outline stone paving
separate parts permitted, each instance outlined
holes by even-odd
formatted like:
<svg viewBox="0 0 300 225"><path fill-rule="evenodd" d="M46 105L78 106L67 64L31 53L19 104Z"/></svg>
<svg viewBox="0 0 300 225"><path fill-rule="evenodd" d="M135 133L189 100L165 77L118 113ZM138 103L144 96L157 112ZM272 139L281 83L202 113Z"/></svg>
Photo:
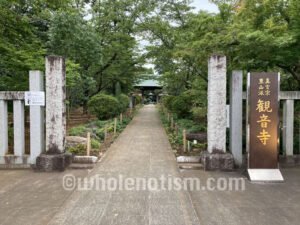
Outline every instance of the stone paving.
<svg viewBox="0 0 300 225"><path fill-rule="evenodd" d="M206 172L202 170L184 170L180 171L155 107L149 104L141 109L137 115L112 145L102 160L92 171L84 170L67 170L62 173L40 173L29 170L0 170L0 225L38 225L47 224L52 225L61 224L116 225L120 224L141 225L194 225L198 224L209 225L278 225L294 225L299 224L300 218L300 168L282 170L286 182L273 184L256 184L248 182L240 171L228 172ZM119 190L112 191L93 188L89 190L64 190L63 185L63 177L70 174L76 178L91 178L97 175L103 178L130 178L158 178L162 176L176 178L198 178L204 185L208 178L241 178L245 180L245 191L211 191L202 189L197 191L153 190Z"/></svg>
<svg viewBox="0 0 300 225"><path fill-rule="evenodd" d="M26 170L0 170L0 225L34 225L47 224L61 206L72 193L73 192L64 190L62 183L63 177L64 175L69 173L71 171L66 171L62 173L38 173L28 169ZM85 177L88 173L88 171L82 170L75 170L77 171L72 171L76 177Z"/></svg>
<svg viewBox="0 0 300 225"><path fill-rule="evenodd" d="M50 222L51 225L58 224L96 224L107 225L112 224L116 225L120 224L140 225L144 224L157 225L193 225L199 224L197 217L188 193L184 191L148 190L133 191L119 190L115 191L101 190L94 189L87 191L75 191L72 195L58 211L58 212ZM95 175L99 175L104 178L118 178L121 174L124 178L160 178L163 173L166 176L179 177L181 176L172 150L156 109L154 105L149 105L142 108L133 120L113 144L101 162L89 175L90 178Z"/></svg>
<svg viewBox="0 0 300 225"><path fill-rule="evenodd" d="M186 178L190 177L199 178L205 187L207 180L213 178L216 182L218 178L224 179L235 178L240 178L245 180L245 191L214 190L190 191L191 197L199 219L200 223L206 225L296 225L300 224L300 168L290 168L288 169L281 169L283 175L285 179L285 183L251 183L244 175L242 171L226 172L206 172L202 170L181 170L182 174Z"/></svg>

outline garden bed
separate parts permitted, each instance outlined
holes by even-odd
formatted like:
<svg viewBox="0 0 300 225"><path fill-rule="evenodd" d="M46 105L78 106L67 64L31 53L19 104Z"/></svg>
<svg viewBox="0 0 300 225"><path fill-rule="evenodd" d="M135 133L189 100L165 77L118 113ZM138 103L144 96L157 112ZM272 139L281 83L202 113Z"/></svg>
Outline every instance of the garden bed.
<svg viewBox="0 0 300 225"><path fill-rule="evenodd" d="M167 134L174 153L176 157L181 156L200 156L201 151L206 151L207 147L207 142L203 142L195 144L192 142L190 142L190 152L186 146L186 151L184 151L183 140L183 131L186 130L186 133L195 133L206 132L206 123L201 123L188 119L183 119L177 118L176 114L169 113L161 104L157 105L157 106L160 117ZM176 131L175 124L177 123L178 131ZM173 130L172 127L172 117L173 119ZM186 140L186 144L189 142Z"/></svg>
<svg viewBox="0 0 300 225"><path fill-rule="evenodd" d="M123 131L133 118L141 107L140 105L137 105L131 114L128 108L122 115L122 123L120 117L117 118L116 133L114 133L115 120L114 118L107 120L89 120L84 124L79 126L73 127L67 131L68 136L76 136L86 138L88 133L90 133L91 141L91 147L90 156L96 156L101 158L121 132ZM87 148L85 144L78 144L77 146L67 149L67 152L71 152L77 156L87 156ZM107 136L105 140L105 126L107 126Z"/></svg>

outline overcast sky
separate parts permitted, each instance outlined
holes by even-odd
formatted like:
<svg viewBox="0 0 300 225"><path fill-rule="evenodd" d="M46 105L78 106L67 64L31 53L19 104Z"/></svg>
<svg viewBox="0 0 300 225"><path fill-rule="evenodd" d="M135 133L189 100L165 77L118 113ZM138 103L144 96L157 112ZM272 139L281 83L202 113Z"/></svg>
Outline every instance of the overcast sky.
<svg viewBox="0 0 300 225"><path fill-rule="evenodd" d="M216 12L218 12L218 8L215 4L211 3L207 0L194 0L194 1L191 5L195 7L196 7L195 12L198 12L200 10L204 10L215 13Z"/></svg>

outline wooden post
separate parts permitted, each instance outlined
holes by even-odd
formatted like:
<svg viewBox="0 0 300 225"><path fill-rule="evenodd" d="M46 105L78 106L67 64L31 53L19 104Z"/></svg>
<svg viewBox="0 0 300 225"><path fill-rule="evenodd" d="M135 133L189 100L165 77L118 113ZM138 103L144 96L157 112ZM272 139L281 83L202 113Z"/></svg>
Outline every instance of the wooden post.
<svg viewBox="0 0 300 225"><path fill-rule="evenodd" d="M178 125L179 124L175 123L176 136L177 138L178 134Z"/></svg>
<svg viewBox="0 0 300 225"><path fill-rule="evenodd" d="M183 151L186 152L186 130L184 130L183 133Z"/></svg>
<svg viewBox="0 0 300 225"><path fill-rule="evenodd" d="M123 116L121 112L120 117L120 123L122 123Z"/></svg>
<svg viewBox="0 0 300 225"><path fill-rule="evenodd" d="M115 118L114 125L114 135L116 135L117 129L117 118Z"/></svg>
<svg viewBox="0 0 300 225"><path fill-rule="evenodd" d="M108 128L108 125L106 123L105 127L105 131L104 142L106 142L108 134L107 132Z"/></svg>
<svg viewBox="0 0 300 225"><path fill-rule="evenodd" d="M171 129L173 133L174 127L174 120L172 116L171 121Z"/></svg>
<svg viewBox="0 0 300 225"><path fill-rule="evenodd" d="M88 131L87 136L87 156L90 156L90 152L91 142L90 138L90 134Z"/></svg>
<svg viewBox="0 0 300 225"><path fill-rule="evenodd" d="M168 118L168 123L170 120L170 114L168 112L167 116Z"/></svg>

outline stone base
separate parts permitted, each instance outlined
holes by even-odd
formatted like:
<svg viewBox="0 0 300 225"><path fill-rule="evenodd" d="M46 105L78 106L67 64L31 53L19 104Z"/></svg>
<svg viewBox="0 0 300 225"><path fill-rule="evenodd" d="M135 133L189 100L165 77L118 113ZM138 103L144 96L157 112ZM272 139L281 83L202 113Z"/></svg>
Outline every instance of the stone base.
<svg viewBox="0 0 300 225"><path fill-rule="evenodd" d="M60 171L64 171L66 167L67 167L72 163L72 159L73 157L71 153L64 153L60 154L42 154L36 158L36 164L34 169L35 169L39 171L45 172Z"/></svg>
<svg viewBox="0 0 300 225"><path fill-rule="evenodd" d="M281 168L287 168L300 167L300 155L287 156L279 155L279 164Z"/></svg>
<svg viewBox="0 0 300 225"><path fill-rule="evenodd" d="M204 152L202 152L200 156L201 163L203 164L204 170L209 170L207 171L213 170L232 171L234 168L234 159L231 153L226 153L216 152L210 153L206 151Z"/></svg>
<svg viewBox="0 0 300 225"><path fill-rule="evenodd" d="M4 156L0 156L0 169L27 169L31 167L30 162L30 155L17 156L13 155L6 155Z"/></svg>

